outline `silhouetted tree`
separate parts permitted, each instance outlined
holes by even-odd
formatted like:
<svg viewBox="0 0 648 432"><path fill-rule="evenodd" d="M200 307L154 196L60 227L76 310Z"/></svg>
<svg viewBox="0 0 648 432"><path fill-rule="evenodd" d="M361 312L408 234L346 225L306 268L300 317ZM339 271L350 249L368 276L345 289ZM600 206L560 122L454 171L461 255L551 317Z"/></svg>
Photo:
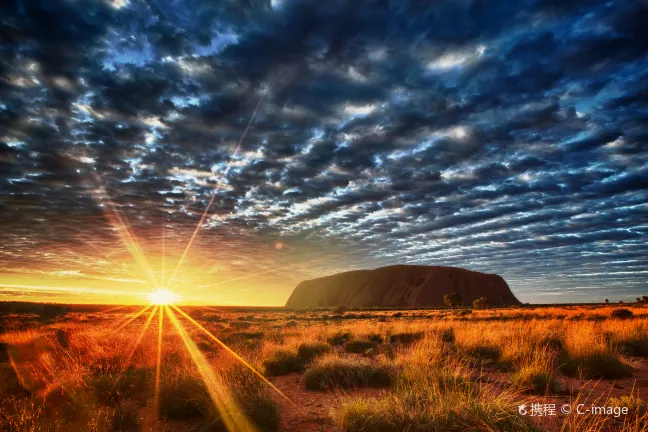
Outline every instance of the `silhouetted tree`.
<svg viewBox="0 0 648 432"><path fill-rule="evenodd" d="M642 302L644 303L648 303L648 296L645 296L645 295L640 298L642 298Z"/></svg>
<svg viewBox="0 0 648 432"><path fill-rule="evenodd" d="M605 303L608 304L609 304L609 299L605 299Z"/></svg>
<svg viewBox="0 0 648 432"><path fill-rule="evenodd" d="M481 297L473 301L473 308L476 309L486 309L488 306L488 299L485 297Z"/></svg>
<svg viewBox="0 0 648 432"><path fill-rule="evenodd" d="M457 293L449 293L444 296L444 302L445 304L453 309L459 306L463 303L463 299L461 295Z"/></svg>

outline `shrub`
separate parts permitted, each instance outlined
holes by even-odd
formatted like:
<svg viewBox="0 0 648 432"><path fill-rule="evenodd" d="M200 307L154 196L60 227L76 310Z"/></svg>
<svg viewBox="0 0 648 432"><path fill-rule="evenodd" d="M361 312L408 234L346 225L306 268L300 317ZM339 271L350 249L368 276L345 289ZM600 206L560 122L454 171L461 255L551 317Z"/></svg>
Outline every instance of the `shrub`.
<svg viewBox="0 0 648 432"><path fill-rule="evenodd" d="M531 364L522 366L519 370L512 374L510 380L512 385L516 388L536 394L540 394L545 395L550 394L554 394L560 391L560 387L554 377L550 369L541 365Z"/></svg>
<svg viewBox="0 0 648 432"><path fill-rule="evenodd" d="M455 314L458 316L465 316L470 315L472 314L472 310L466 309L461 310L455 311Z"/></svg>
<svg viewBox="0 0 648 432"><path fill-rule="evenodd" d="M486 309L488 306L488 301L486 297L481 297L473 301L473 308L476 309Z"/></svg>
<svg viewBox="0 0 648 432"><path fill-rule="evenodd" d="M630 318L634 315L633 312L628 309L624 308L618 308L613 310L610 314L611 318L622 319L626 319Z"/></svg>
<svg viewBox="0 0 648 432"><path fill-rule="evenodd" d="M417 358L413 357L405 364L403 372L396 380L393 391L378 398L357 396L344 399L339 409L334 412L334 419L340 429L345 432L366 431L388 432L413 431L425 432L474 430L527 432L535 429L528 426L515 408L513 393L497 391L484 387L472 384L469 379L462 379L460 364L431 365L426 359L421 358L422 363L417 363Z"/></svg>
<svg viewBox="0 0 648 432"><path fill-rule="evenodd" d="M324 390L336 388L379 387L388 387L393 383L396 372L393 366L385 364L376 364L364 358L343 358L332 356L326 356L318 359L312 367L307 370L303 377L304 386L310 390Z"/></svg>
<svg viewBox="0 0 648 432"><path fill-rule="evenodd" d="M616 379L628 377L632 375L632 369L621 361L615 353L611 352L595 352L587 354L582 354L576 357L561 355L558 360L558 370L567 376L572 376L584 379Z"/></svg>
<svg viewBox="0 0 648 432"><path fill-rule="evenodd" d="M369 334L367 337L368 340L371 341L375 342L379 344L383 342L384 340L384 338L379 334L375 333L373 334Z"/></svg>
<svg viewBox="0 0 648 432"><path fill-rule="evenodd" d="M143 395L146 388L147 369L143 368L129 368L122 373L117 371L104 373L87 377L85 383L89 388L93 389L97 400L104 404L108 405L120 402L130 398Z"/></svg>
<svg viewBox="0 0 648 432"><path fill-rule="evenodd" d="M343 345L347 340L351 339L352 336L350 332L338 332L332 336L327 340L330 345L336 346Z"/></svg>
<svg viewBox="0 0 648 432"><path fill-rule="evenodd" d="M424 332L401 332L399 333L394 333L389 336L389 341L392 343L410 344L416 342L424 337Z"/></svg>
<svg viewBox="0 0 648 432"><path fill-rule="evenodd" d="M298 354L301 359L305 362L309 362L318 357L322 355L331 351L332 349L330 345L325 343L315 342L313 343L302 343L298 348Z"/></svg>
<svg viewBox="0 0 648 432"><path fill-rule="evenodd" d="M292 328L297 327L297 323L298 322L290 320L292 321L287 321L284 325L284 327L288 328Z"/></svg>
<svg viewBox="0 0 648 432"><path fill-rule="evenodd" d="M247 322L243 322L238 321L234 322L230 322L229 325L234 329L242 330L247 329L251 327L251 323Z"/></svg>
<svg viewBox="0 0 648 432"><path fill-rule="evenodd" d="M289 373L302 371L304 365L302 360L298 354L292 351L283 349L285 350L279 350L274 353L273 357L262 362L266 376L274 376L285 375Z"/></svg>
<svg viewBox="0 0 648 432"><path fill-rule="evenodd" d="M338 306L337 306L332 309L331 312L335 314L342 314L347 311L347 307L342 305Z"/></svg>
<svg viewBox="0 0 648 432"><path fill-rule="evenodd" d="M457 293L449 293L444 296L444 303L449 307L453 309L461 305L463 301L463 299L461 295Z"/></svg>
<svg viewBox="0 0 648 432"><path fill-rule="evenodd" d="M367 340L353 340L345 343L345 351L351 353L364 353L368 351L368 350L372 350L377 351L378 345L376 342Z"/></svg>
<svg viewBox="0 0 648 432"><path fill-rule="evenodd" d="M159 408L160 415L165 416L170 419L188 419L202 416L210 411L212 403L206 388L199 376L180 374L161 381Z"/></svg>

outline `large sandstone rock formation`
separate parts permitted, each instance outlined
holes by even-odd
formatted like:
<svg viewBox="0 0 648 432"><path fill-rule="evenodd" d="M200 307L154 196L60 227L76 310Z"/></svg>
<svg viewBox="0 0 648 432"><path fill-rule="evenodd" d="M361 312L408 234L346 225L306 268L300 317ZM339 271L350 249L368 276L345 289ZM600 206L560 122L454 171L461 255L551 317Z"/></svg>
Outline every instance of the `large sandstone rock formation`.
<svg viewBox="0 0 648 432"><path fill-rule="evenodd" d="M345 306L350 307L415 307L444 306L444 294L457 292L461 295L465 304L470 304L477 298L486 297L491 305L516 305L520 304L503 278L498 275L476 272L460 268L436 266L396 265L371 270L351 271L301 282L293 291L286 304L290 308Z"/></svg>

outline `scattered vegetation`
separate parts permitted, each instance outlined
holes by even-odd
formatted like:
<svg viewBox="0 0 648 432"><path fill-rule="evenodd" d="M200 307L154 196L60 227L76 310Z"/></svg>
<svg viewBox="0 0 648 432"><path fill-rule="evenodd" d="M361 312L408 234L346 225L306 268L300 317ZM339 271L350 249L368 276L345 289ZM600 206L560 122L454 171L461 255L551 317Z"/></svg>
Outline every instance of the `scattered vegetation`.
<svg viewBox="0 0 648 432"><path fill-rule="evenodd" d="M303 343L299 345L298 350L298 355L303 361L307 363L318 357L331 351L332 347L328 344L319 342L312 343Z"/></svg>
<svg viewBox="0 0 648 432"><path fill-rule="evenodd" d="M317 359L314 365L309 368L304 375L303 380L305 388L312 390L325 390L339 388L345 389L361 387L389 387L392 383L396 375L396 371L394 367L388 363L379 363L363 358L354 358L340 357L333 354Z"/></svg>
<svg viewBox="0 0 648 432"><path fill-rule="evenodd" d="M518 401L537 395L553 395L579 384L578 379L593 380L608 389L612 381L631 377L644 364L635 357L648 357L648 310L641 300L628 309L601 305L566 307L485 308L475 303L467 316L460 313L470 310L368 310L338 311L343 319L327 320L331 311L316 309L297 311L288 318L284 311L255 312L218 310L218 315L191 309L190 314L252 366L274 382L275 377L291 373L304 374L282 380L315 391L343 391L345 395L332 414L337 427L346 431L543 430L517 412ZM158 418L149 418L155 392L157 355L157 318L146 328L148 312L122 329L118 329L137 309L106 313L96 310L80 313L72 307L64 307L64 314L45 312L43 307L1 313L0 330L0 430L8 432L73 430L102 431L132 431L150 429L156 420L180 429L185 422L197 432L224 431L231 421L240 422L241 430L252 424L261 431L277 431L281 415L290 415L278 407L279 397L258 377L212 339L186 323L193 348L187 348L166 316L160 353ZM637 432L647 428L646 402L625 382L615 394L627 389L628 394L609 399L609 406L628 408L630 414L621 421L586 416L561 418L556 430L617 430ZM354 389L374 387L370 396L358 396Z"/></svg>

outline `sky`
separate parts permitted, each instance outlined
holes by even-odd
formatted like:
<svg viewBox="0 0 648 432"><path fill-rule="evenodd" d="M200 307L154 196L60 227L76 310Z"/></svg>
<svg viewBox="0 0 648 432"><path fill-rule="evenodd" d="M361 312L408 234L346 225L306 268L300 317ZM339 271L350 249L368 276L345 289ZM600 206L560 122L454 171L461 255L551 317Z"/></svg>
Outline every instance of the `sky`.
<svg viewBox="0 0 648 432"><path fill-rule="evenodd" d="M118 303L144 301L150 290L166 286L189 303L281 306L299 281L343 271L397 264L448 265L502 275L522 302L540 303L632 300L648 293L648 1L525 0L514 3L503 0L280 1L7 0L0 7L0 300Z"/></svg>

